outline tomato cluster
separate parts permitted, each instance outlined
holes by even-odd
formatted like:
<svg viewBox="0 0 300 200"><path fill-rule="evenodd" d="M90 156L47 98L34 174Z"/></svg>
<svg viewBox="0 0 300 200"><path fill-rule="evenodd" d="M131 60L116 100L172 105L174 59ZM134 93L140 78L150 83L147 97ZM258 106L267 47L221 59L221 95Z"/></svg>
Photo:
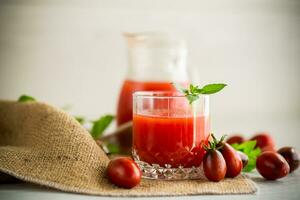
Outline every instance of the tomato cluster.
<svg viewBox="0 0 300 200"><path fill-rule="evenodd" d="M266 151L261 154L257 159L256 164L256 168L261 175L265 178L269 180L275 180L284 177L295 170L299 167L299 155L295 148L291 147L283 147L276 152L274 151Z"/></svg>
<svg viewBox="0 0 300 200"><path fill-rule="evenodd" d="M284 147L280 149L276 152L275 143L272 137L267 133L263 132L257 134L253 137L248 140L256 140L256 146L260 148L263 153L257 158L256 163L256 168L259 173L266 179L271 180L275 180L284 177L298 168L300 163L299 160L299 155L295 148L291 147ZM240 135L234 135L227 139L227 143L233 144L234 143L241 143L246 140Z"/></svg>
<svg viewBox="0 0 300 200"><path fill-rule="evenodd" d="M203 167L204 173L208 180L218 182L226 177L233 178L239 175L244 167L247 165L248 160L248 156L241 152L234 149L230 144L239 143L246 141L242 136L233 136L227 139L226 143L223 136L220 140L217 140L212 133L210 140L207 145L203 145L203 147L206 151L203 161ZM262 154L256 159L256 169L263 177L269 180L275 180L284 177L291 172L295 170L299 167L299 155L293 147L284 147L275 152L275 145L274 141L269 134L261 133L251 138L250 140L257 140L256 146L262 150ZM125 157L117 158L110 161L107 168L107 176L110 182L120 187L126 188L130 188L134 187L140 183L142 174L138 166L131 158Z"/></svg>
<svg viewBox="0 0 300 200"><path fill-rule="evenodd" d="M249 141L253 141L254 139L257 143L256 146L260 148L263 151L261 152L268 151L276 151L275 148L275 143L273 139L268 133L262 132L263 133L258 133L253 137L249 139ZM229 137L226 142L230 144L239 143L241 143L247 140L242 136L240 135L234 135L230 137Z"/></svg>
<svg viewBox="0 0 300 200"><path fill-rule="evenodd" d="M212 133L212 141L210 141L208 146L204 146L207 152L206 153L203 160L203 167L204 173L206 177L208 180L217 182L227 177L233 178L240 174L242 170L243 166L243 162L240 155L239 154L236 150L227 143L223 142L224 138L223 136L219 142Z"/></svg>

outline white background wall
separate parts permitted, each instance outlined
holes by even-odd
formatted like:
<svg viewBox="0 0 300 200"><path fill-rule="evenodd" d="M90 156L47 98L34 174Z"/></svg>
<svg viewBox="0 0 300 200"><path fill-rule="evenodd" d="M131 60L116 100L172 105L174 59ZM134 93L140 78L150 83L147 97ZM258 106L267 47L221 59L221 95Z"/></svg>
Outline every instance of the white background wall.
<svg viewBox="0 0 300 200"><path fill-rule="evenodd" d="M300 1L296 0L224 0L220 1L182 0L116 0L106 1L102 0L86 1L82 0L74 1L49 0L39 1L0 1L0 99L16 99L21 94L25 93L57 106L72 105L72 112L94 118L104 113L114 113L119 90L126 73L126 46L121 34L125 32L156 31L172 32L183 35L188 41L189 49L189 67L194 72L192 76L201 84L212 82L226 82L229 86L223 92L212 97L212 129L219 134L238 130L248 136L257 130L267 130L273 134L279 145L288 144L298 146L300 125Z"/></svg>

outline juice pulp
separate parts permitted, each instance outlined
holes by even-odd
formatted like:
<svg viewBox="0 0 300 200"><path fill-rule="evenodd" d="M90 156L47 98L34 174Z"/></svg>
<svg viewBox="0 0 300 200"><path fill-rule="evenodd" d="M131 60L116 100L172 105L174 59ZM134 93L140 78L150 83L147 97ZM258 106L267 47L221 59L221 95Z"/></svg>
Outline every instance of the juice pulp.
<svg viewBox="0 0 300 200"><path fill-rule="evenodd" d="M182 166L187 168L193 166L197 167L201 164L205 151L202 147L202 144L207 144L209 133L209 121L207 116L196 116L195 118L191 116L184 117L178 116L153 116L134 114L133 117L133 147L139 157L140 160L151 164L158 164L164 168L166 163L174 167Z"/></svg>
<svg viewBox="0 0 300 200"><path fill-rule="evenodd" d="M132 120L132 94L137 91L174 91L176 90L170 82L144 82L128 80L126 80L123 84L119 98L116 121L117 121L117 125L120 125L124 123Z"/></svg>

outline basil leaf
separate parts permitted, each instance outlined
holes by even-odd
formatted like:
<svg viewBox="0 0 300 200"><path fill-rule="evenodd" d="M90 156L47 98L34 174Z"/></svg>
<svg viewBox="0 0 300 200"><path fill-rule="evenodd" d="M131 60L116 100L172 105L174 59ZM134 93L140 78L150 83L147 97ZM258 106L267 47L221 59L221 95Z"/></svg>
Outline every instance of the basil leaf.
<svg viewBox="0 0 300 200"><path fill-rule="evenodd" d="M36 101L35 98L32 97L27 95L23 95L19 97L18 102L32 102Z"/></svg>
<svg viewBox="0 0 300 200"><path fill-rule="evenodd" d="M112 121L113 121L114 117L113 115L107 115L103 116L97 120L93 122L92 131L91 129L91 134L94 139L98 139L103 133L105 129L109 126Z"/></svg>
<svg viewBox="0 0 300 200"><path fill-rule="evenodd" d="M191 84L190 85L190 93L194 94L197 93L199 89L198 86L195 85L195 86Z"/></svg>
<svg viewBox="0 0 300 200"><path fill-rule="evenodd" d="M181 92L185 95L191 105L195 100L199 99L199 95L204 94L212 94L218 92L223 89L226 85L227 84L220 84L222 83L214 84L209 84L203 87L204 88L199 88L199 86L191 84L189 86L187 89L183 88L179 85L175 83L172 83L175 88L180 92Z"/></svg>
<svg viewBox="0 0 300 200"><path fill-rule="evenodd" d="M254 141L247 141L241 144L240 143L239 149L243 150L243 152L248 154L252 152L250 151L253 151L256 145L256 140L252 140Z"/></svg>
<svg viewBox="0 0 300 200"><path fill-rule="evenodd" d="M244 153L248 156L248 163L243 170L245 172L249 172L256 168L256 161L257 157L261 154L261 149L257 147L256 146L256 142L255 140L253 141L247 141L240 144L235 143L230 145L235 149Z"/></svg>
<svg viewBox="0 0 300 200"><path fill-rule="evenodd" d="M191 103L193 102L198 99L199 99L199 96L198 95L190 94L185 96L187 97L187 98L189 102L189 104L193 104Z"/></svg>
<svg viewBox="0 0 300 200"><path fill-rule="evenodd" d="M114 154L120 153L120 149L118 145L112 143L108 143L106 146L109 152L109 153Z"/></svg>
<svg viewBox="0 0 300 200"><path fill-rule="evenodd" d="M259 148L257 148L252 151L251 152L251 156L259 156L261 153L261 149Z"/></svg>
<svg viewBox="0 0 300 200"><path fill-rule="evenodd" d="M209 85L205 85L201 90L201 94L213 94L218 92L223 89L226 85L227 84L207 84Z"/></svg>
<svg viewBox="0 0 300 200"><path fill-rule="evenodd" d="M248 163L243 169L244 172L251 172L254 168L255 170L256 164L256 159L250 159L248 156L249 161L248 159Z"/></svg>
<svg viewBox="0 0 300 200"><path fill-rule="evenodd" d="M238 143L235 143L231 144L232 147L237 150L241 150L239 148L239 144Z"/></svg>

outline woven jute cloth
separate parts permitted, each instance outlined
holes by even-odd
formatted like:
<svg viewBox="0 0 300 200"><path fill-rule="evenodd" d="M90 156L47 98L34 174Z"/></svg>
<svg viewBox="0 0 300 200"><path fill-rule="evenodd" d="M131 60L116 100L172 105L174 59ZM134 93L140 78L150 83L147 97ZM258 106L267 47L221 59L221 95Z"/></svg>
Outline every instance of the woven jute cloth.
<svg viewBox="0 0 300 200"><path fill-rule="evenodd" d="M198 180L172 181L142 180L141 184L132 189L122 189L108 182L105 176L105 172L109 159L85 129L71 116L59 109L43 103L32 102L22 103L6 101L0 101L0 182L4 183L8 175L16 178L25 181L64 191L86 194L109 196L163 196L184 195L207 194L248 194L253 193L257 190L255 185L251 180L246 177L241 175L233 179L226 179L218 183L210 182L204 179Z"/></svg>

